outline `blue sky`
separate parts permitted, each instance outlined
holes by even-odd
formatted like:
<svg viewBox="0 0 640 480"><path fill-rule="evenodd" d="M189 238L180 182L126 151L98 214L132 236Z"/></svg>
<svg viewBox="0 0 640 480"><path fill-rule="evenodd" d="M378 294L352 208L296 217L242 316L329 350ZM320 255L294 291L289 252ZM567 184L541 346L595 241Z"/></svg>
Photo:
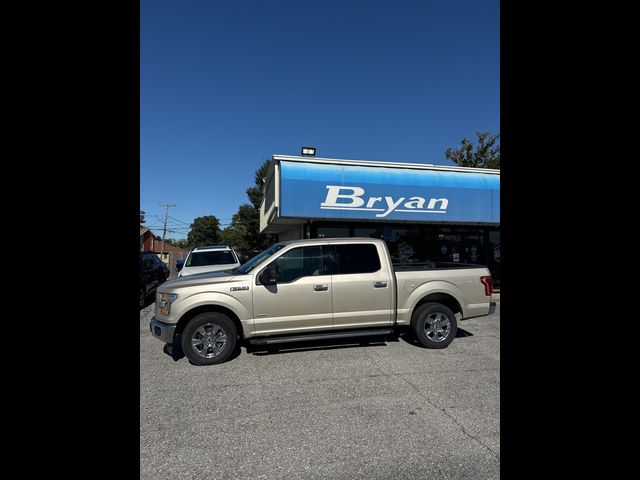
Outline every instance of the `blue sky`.
<svg viewBox="0 0 640 480"><path fill-rule="evenodd" d="M225 226L242 203L249 203L244 190L252 185L255 171L272 154L298 155L302 145L316 146L319 157L445 164L444 149L456 146L464 136L473 139L477 130L499 131L499 1L339 0L306 1L276 0L262 1L234 0L141 0L140 53L140 206L146 213L147 225L162 235L163 203L176 204L170 210L168 238L185 238L194 217L215 214Z"/></svg>

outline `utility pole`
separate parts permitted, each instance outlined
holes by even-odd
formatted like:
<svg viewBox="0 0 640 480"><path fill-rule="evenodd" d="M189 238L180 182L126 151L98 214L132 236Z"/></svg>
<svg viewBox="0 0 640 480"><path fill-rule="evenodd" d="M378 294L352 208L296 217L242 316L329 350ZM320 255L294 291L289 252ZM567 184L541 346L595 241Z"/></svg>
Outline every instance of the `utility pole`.
<svg viewBox="0 0 640 480"><path fill-rule="evenodd" d="M166 204L162 204L159 206L164 206L166 210L164 224L162 241L161 246L161 255L160 257L163 262L163 258L164 252L164 243L166 234L166 230L168 217L168 211L169 207L172 207L177 205Z"/></svg>

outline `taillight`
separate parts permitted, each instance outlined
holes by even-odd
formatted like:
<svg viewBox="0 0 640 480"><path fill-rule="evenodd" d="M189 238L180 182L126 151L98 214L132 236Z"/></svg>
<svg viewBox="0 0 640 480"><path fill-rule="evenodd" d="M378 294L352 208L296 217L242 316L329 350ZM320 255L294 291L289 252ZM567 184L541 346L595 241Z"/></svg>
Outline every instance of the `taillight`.
<svg viewBox="0 0 640 480"><path fill-rule="evenodd" d="M479 278L481 282L485 287L485 295L487 296L491 296L493 292L493 281L491 276L483 276Z"/></svg>

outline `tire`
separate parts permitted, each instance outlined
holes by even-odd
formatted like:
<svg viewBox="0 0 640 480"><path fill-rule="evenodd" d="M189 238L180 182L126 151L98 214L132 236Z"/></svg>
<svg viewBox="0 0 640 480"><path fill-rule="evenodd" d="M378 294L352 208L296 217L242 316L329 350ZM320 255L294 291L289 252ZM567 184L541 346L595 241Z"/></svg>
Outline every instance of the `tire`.
<svg viewBox="0 0 640 480"><path fill-rule="evenodd" d="M228 359L235 349L237 341L237 328L231 319L226 315L215 312L205 312L194 317L187 325L182 333L181 344L183 352L192 363L198 365L210 365L222 363ZM219 340L224 337L224 341Z"/></svg>
<svg viewBox="0 0 640 480"><path fill-rule="evenodd" d="M457 321L455 315L451 309L444 305L439 303L425 303L416 309L412 316L411 325L413 332L421 345L427 348L434 349L440 349L445 348L452 342L456 335L457 331Z"/></svg>
<svg viewBox="0 0 640 480"><path fill-rule="evenodd" d="M142 288L140 288L140 298L139 303L140 309L144 308L146 303L146 297L145 290Z"/></svg>

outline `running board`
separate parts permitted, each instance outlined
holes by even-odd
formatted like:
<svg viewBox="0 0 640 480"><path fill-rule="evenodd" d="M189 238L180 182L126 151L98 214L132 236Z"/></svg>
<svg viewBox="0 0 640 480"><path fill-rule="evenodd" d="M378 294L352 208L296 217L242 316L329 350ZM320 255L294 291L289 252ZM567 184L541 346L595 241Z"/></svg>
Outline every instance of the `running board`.
<svg viewBox="0 0 640 480"><path fill-rule="evenodd" d="M309 341L334 339L354 337L361 337L377 335L388 335L393 333L393 329L388 328L386 329L374 329L368 330L346 331L312 334L298 335L294 336L266 337L249 339L249 343L252 345L266 345L283 343Z"/></svg>

